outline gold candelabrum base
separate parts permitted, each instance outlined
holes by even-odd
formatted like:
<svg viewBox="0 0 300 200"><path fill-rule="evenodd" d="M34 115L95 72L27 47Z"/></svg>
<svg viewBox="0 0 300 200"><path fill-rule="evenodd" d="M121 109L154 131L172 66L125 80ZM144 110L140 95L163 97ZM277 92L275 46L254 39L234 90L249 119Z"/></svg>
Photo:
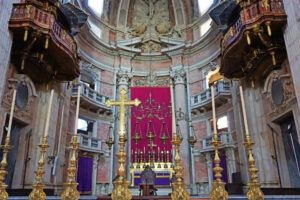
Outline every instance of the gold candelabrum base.
<svg viewBox="0 0 300 200"><path fill-rule="evenodd" d="M262 191L261 190L259 181L258 183L258 178L257 174L258 170L255 165L255 160L252 152L253 148L254 142L251 141L250 135L246 135L244 144L246 148L247 154L248 152L248 167L250 178L248 185L248 187L247 198L250 200L262 200L264 199L264 195Z"/></svg>
<svg viewBox="0 0 300 200"><path fill-rule="evenodd" d="M35 171L36 177L35 175L35 180L32 186L32 191L29 195L29 200L34 200L38 199L40 200L44 200L46 199L46 195L44 191L45 184L44 186L43 181L43 177L45 173L45 168L44 170L45 162L45 158L48 147L49 147L47 137L45 137L45 136L41 138L41 141L39 145L40 151L40 157L38 162L38 166L36 172Z"/></svg>
<svg viewBox="0 0 300 200"><path fill-rule="evenodd" d="M7 173L7 167L8 163L7 162L8 152L9 152L11 148L10 139L9 137L6 137L5 142L6 143L2 146L3 156L2 160L0 164L0 199L5 200L9 199L8 198L8 194L6 190L7 186L5 183L5 181Z"/></svg>
<svg viewBox="0 0 300 200"><path fill-rule="evenodd" d="M126 176L125 163L126 159L125 144L125 135L121 134L119 138L119 152L117 153L119 166L118 173L118 175L116 179L113 184L114 184L114 189L113 189L111 197L112 197L112 200L130 200L132 199L132 195L128 187L129 185L129 181L126 180Z"/></svg>
<svg viewBox="0 0 300 200"><path fill-rule="evenodd" d="M218 151L220 143L221 143L218 137L218 133L214 133L213 141L211 142L214 147L215 154L214 159L215 166L213 170L215 177L215 181L213 182L212 189L210 193L210 196L211 200L227 200L228 198L228 193L225 189L225 184L222 179L222 174L223 169L220 165L221 161L219 156L219 152Z"/></svg>
<svg viewBox="0 0 300 200"><path fill-rule="evenodd" d="M174 169L175 173L175 180L173 184L172 182L172 188L171 199L174 200L189 200L190 198L189 194L187 191L186 186L183 179L183 167L181 163L181 160L179 152L180 146L180 145L182 141L178 136L176 133L175 133L173 137L173 141L172 142L174 146L175 150L175 165Z"/></svg>
<svg viewBox="0 0 300 200"><path fill-rule="evenodd" d="M67 171L67 176L66 183L64 183L64 189L61 195L61 200L77 200L80 198L80 194L77 189L77 186L78 184L76 180L77 164L77 152L79 145L78 141L78 137L77 135L73 135L71 140L70 147L71 153L69 165Z"/></svg>

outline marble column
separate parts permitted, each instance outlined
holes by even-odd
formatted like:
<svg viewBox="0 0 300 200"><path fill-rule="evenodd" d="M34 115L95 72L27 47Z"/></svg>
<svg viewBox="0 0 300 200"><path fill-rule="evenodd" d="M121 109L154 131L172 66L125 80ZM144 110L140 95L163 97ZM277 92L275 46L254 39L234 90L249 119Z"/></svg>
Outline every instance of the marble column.
<svg viewBox="0 0 300 200"><path fill-rule="evenodd" d="M117 87L115 96L116 96L118 100L119 92L122 89L126 89L128 92L128 97L129 99L130 95L129 87L132 76L132 73L128 71L130 70L121 69L117 72L116 79ZM113 148L113 164L114 162L113 171L113 179L118 169L116 152L117 154L118 150L118 144L119 136L118 138L119 124L119 116L117 116L119 113L119 108L115 106L114 110L114 114L117 115L113 118L115 119L114 124L115 122L114 131L114 136L115 144ZM128 128L130 123L130 117L127 117L128 120L126 125L127 129L127 142L126 149L127 147L126 153L127 151L127 161L130 160L130 134L130 129ZM128 177L130 177L130 172L127 170L127 178ZM129 169L129 162L127 162L127 167L128 170Z"/></svg>
<svg viewBox="0 0 300 200"><path fill-rule="evenodd" d="M205 156L207 168L207 172L208 180L209 190L210 192L212 187L213 181L213 167L212 158L210 153L206 153Z"/></svg>
<svg viewBox="0 0 300 200"><path fill-rule="evenodd" d="M284 30L284 36L287 53L290 67L291 73L293 80L296 95L298 104L298 108L300 109L300 79L298 78L300 74L300 58L299 60L300 54L300 22L299 24L300 19L299 8L300 10L300 5L298 0L291 0L287 1L283 1L286 12L288 14L287 19L288 22L285 29Z"/></svg>
<svg viewBox="0 0 300 200"><path fill-rule="evenodd" d="M93 165L92 180L92 195L96 195L97 182L97 178L98 164L99 156L98 154L94 154L93 157Z"/></svg>
<svg viewBox="0 0 300 200"><path fill-rule="evenodd" d="M190 148L189 144L187 140L189 136L188 126L187 119L187 111L188 113L187 105L187 101L186 80L186 73L183 67L177 67L172 69L171 73L171 77L173 78L175 102L175 108L176 114L177 119L183 139L182 144L181 142L180 154L182 161L182 162L184 169L184 177L186 185L191 183L191 178L190 169L191 165L190 158Z"/></svg>
<svg viewBox="0 0 300 200"><path fill-rule="evenodd" d="M228 148L225 150L227 166L228 176L228 182L231 183L232 183L232 173L235 173L236 171L236 161L234 152L234 148Z"/></svg>

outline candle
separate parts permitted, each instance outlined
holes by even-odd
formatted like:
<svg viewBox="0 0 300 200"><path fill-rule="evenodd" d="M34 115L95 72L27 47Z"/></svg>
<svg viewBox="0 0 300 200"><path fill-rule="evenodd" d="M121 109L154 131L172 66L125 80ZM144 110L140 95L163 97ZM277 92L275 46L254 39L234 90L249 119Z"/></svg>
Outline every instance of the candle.
<svg viewBox="0 0 300 200"><path fill-rule="evenodd" d="M13 117L14 110L16 97L16 90L13 91L13 96L12 101L10 113L9 122L7 132L7 136L5 137L10 138L11 129Z"/></svg>
<svg viewBox="0 0 300 200"><path fill-rule="evenodd" d="M49 132L48 129L49 131L49 125L51 114L52 103L53 99L54 91L52 88L50 95L50 97L48 105L47 112L46 123L44 131L44 137L47 137Z"/></svg>
<svg viewBox="0 0 300 200"><path fill-rule="evenodd" d="M160 148L158 146L158 159L160 155Z"/></svg>
<svg viewBox="0 0 300 200"><path fill-rule="evenodd" d="M240 90L240 94L242 106L242 110L244 122L245 130L247 136L249 135L249 131L247 119L245 105L243 94L243 90L241 85L239 88Z"/></svg>
<svg viewBox="0 0 300 200"><path fill-rule="evenodd" d="M215 105L215 101L214 88L215 87L211 86L211 91L212 103L212 107L213 121L213 129L214 133L217 133L216 117Z"/></svg>
<svg viewBox="0 0 300 200"><path fill-rule="evenodd" d="M76 114L75 115L75 122L74 135L77 135L77 131L78 121L79 114L80 100L81 91L81 87L82 86L78 85L77 98Z"/></svg>
<svg viewBox="0 0 300 200"><path fill-rule="evenodd" d="M176 133L176 122L175 111L175 107L174 96L172 80L171 80L170 84L171 100L172 116L172 129L173 133Z"/></svg>

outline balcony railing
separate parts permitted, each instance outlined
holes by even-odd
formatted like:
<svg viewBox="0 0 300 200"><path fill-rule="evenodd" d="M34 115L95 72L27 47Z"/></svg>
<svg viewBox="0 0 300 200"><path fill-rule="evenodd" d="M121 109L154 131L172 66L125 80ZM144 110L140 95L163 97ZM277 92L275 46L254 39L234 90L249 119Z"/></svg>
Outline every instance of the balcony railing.
<svg viewBox="0 0 300 200"><path fill-rule="evenodd" d="M197 95L192 97L191 102L192 100L191 104L192 108L194 107L203 106L206 104L210 103L212 99L211 96L211 91L212 90L208 89L207 90ZM230 89L230 85L228 82L220 81L216 84L215 89L215 95L216 97L222 95L229 95L231 94Z"/></svg>
<svg viewBox="0 0 300 200"><path fill-rule="evenodd" d="M233 43L234 43L236 39L240 37L240 35L244 29L246 29L254 24L256 21L263 20L267 21L268 18L275 20L276 20L276 17L281 17L286 15L285 12L283 2L280 0L270 0L269 5L270 6L265 6L263 1L259 1L258 3L254 3L250 6L244 8L241 12L241 16L229 30L225 35L222 42L222 49L225 49Z"/></svg>
<svg viewBox="0 0 300 200"><path fill-rule="evenodd" d="M97 107L103 107L101 108L111 109L107 107L105 103L109 98L108 96L102 95L96 91L82 83L80 83L81 89L81 97L88 102L92 104ZM77 96L78 91L78 87L73 87L73 96Z"/></svg>
<svg viewBox="0 0 300 200"><path fill-rule="evenodd" d="M225 146L223 145L233 144L233 139L231 133L226 132L222 132L218 135L220 142L221 140L221 143L220 147ZM202 145L203 149L213 148L213 147L211 143L213 139L213 135L209 136L202 140Z"/></svg>
<svg viewBox="0 0 300 200"><path fill-rule="evenodd" d="M101 153L105 152L102 149L102 143L100 139L96 138L83 134L78 134L79 144L79 149L91 152Z"/></svg>

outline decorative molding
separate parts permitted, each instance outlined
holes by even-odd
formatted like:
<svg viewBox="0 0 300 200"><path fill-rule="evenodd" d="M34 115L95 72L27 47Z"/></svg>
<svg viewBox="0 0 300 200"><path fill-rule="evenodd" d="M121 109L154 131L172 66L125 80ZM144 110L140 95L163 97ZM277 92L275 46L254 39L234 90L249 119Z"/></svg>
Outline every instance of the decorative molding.
<svg viewBox="0 0 300 200"><path fill-rule="evenodd" d="M34 83L32 81L27 75L23 74L17 74L12 78L8 79L8 83L5 91L2 103L2 105L7 112L9 112L12 100L13 90L17 88L18 84L23 84L27 86L28 92L28 100L26 105L24 108L20 109L16 106L14 117L23 122L29 124L32 122L34 114L34 106L37 95L37 94Z"/></svg>

